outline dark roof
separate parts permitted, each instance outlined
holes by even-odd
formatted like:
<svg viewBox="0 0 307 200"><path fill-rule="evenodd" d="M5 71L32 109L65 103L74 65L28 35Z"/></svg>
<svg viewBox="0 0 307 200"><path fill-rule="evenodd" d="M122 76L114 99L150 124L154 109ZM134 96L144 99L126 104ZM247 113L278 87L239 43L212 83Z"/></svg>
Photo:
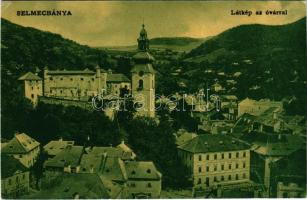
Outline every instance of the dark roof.
<svg viewBox="0 0 307 200"><path fill-rule="evenodd" d="M107 74L107 82L130 82L129 78L128 78L123 74Z"/></svg>
<svg viewBox="0 0 307 200"><path fill-rule="evenodd" d="M103 163L102 175L110 180L115 181L123 181L127 180L124 163L120 158L116 157L108 157L104 160L106 161Z"/></svg>
<svg viewBox="0 0 307 200"><path fill-rule="evenodd" d="M12 139L1 149L2 153L13 154L18 153L16 154L22 153L26 153L39 146L41 144L29 136L24 133L19 133L21 134L16 134L13 139Z"/></svg>
<svg viewBox="0 0 307 200"><path fill-rule="evenodd" d="M43 147L44 151L46 151L48 155L54 156L61 152L62 151L69 145L73 145L74 143L74 141L55 140L51 141Z"/></svg>
<svg viewBox="0 0 307 200"><path fill-rule="evenodd" d="M25 197L31 199L73 199L73 196L77 193L80 199L110 199L110 196L107 189L98 175L94 173L81 174L75 173L65 173L58 177L57 185L56 183L47 188L43 188L40 192L33 193Z"/></svg>
<svg viewBox="0 0 307 200"><path fill-rule="evenodd" d="M62 70L49 70L48 69L47 74L54 75L58 75L73 74L87 74L92 75L96 73L96 72L87 68L83 70L64 70L66 69ZM100 68L101 72L105 72L105 70L101 69Z"/></svg>
<svg viewBox="0 0 307 200"><path fill-rule="evenodd" d="M218 152L233 151L249 149L249 146L239 140L226 135L216 134L201 134L203 135L199 135L186 143L178 147L178 148L189 152L196 153Z"/></svg>
<svg viewBox="0 0 307 200"><path fill-rule="evenodd" d="M148 63L146 64L138 64L134 65L134 66L131 71L131 73L140 73L138 72L143 71L145 73L153 73L157 72L153 69L152 64Z"/></svg>
<svg viewBox="0 0 307 200"><path fill-rule="evenodd" d="M161 179L161 175L159 171L156 168L153 162L149 161L148 162L144 161L127 161L129 162L125 162L125 166L126 172L128 179L142 179L159 180Z"/></svg>
<svg viewBox="0 0 307 200"><path fill-rule="evenodd" d="M83 152L83 146L67 146L64 150L57 154L54 158L50 159L47 160L44 164L45 167L61 167L61 168L69 165L74 166L78 166Z"/></svg>
<svg viewBox="0 0 307 200"><path fill-rule="evenodd" d="M1 178L7 178L12 176L16 173L20 172L24 172L27 171L27 168L23 165L16 159L11 156L3 154L1 154Z"/></svg>
<svg viewBox="0 0 307 200"><path fill-rule="evenodd" d="M43 80L38 76L36 75L31 72L27 72L27 73L20 77L18 80Z"/></svg>
<svg viewBox="0 0 307 200"><path fill-rule="evenodd" d="M135 60L154 61L154 58L149 52L145 51L140 51L134 55L133 58Z"/></svg>
<svg viewBox="0 0 307 200"><path fill-rule="evenodd" d="M303 139L296 135L284 134L271 133L259 132L252 132L244 134L241 138L241 139L252 145L252 150L257 153L264 155L271 156L283 156L288 155L302 147L303 143Z"/></svg>

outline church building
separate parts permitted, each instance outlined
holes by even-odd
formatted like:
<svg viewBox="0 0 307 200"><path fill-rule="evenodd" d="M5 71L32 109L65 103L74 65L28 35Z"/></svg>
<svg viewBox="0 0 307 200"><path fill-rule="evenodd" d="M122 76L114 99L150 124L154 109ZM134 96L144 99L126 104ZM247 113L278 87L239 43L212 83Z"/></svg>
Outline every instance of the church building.
<svg viewBox="0 0 307 200"><path fill-rule="evenodd" d="M34 106L39 100L39 96L61 99L80 101L86 101L97 95L113 95L122 97L124 93L132 94L134 101L134 105L137 111L136 115L138 116L155 117L155 71L153 68L154 57L149 53L149 40L145 29L145 25L143 23L138 40L138 52L133 57L134 65L131 70L131 80L123 74L116 74L102 69L98 66L93 70L87 68L83 70L49 70L46 66L44 69L43 78L29 72L18 79L24 82L24 93L25 97L31 100Z"/></svg>

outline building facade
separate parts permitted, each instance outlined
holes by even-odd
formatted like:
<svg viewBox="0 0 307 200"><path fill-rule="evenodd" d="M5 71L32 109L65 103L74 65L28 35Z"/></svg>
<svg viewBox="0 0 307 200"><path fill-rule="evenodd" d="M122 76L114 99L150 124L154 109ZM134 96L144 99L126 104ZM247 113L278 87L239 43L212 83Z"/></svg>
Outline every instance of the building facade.
<svg viewBox="0 0 307 200"><path fill-rule="evenodd" d="M36 162L38 158L40 151L40 143L35 140L24 133L18 133L20 134L15 134L14 138L9 141L1 150L3 154L10 155L12 156L21 162L25 167L29 168L33 166Z"/></svg>
<svg viewBox="0 0 307 200"><path fill-rule="evenodd" d="M3 154L1 156L1 165L2 163L1 170L1 194L2 198L16 198L20 196L21 195L28 193L29 189L29 173L28 169L24 166L16 159L11 156L10 156Z"/></svg>
<svg viewBox="0 0 307 200"><path fill-rule="evenodd" d="M153 64L154 60L153 56L148 52L149 48L149 41L147 37L147 33L143 24L138 41L138 53L133 56L133 59L135 63L131 71L132 75L132 93L134 100L135 106L137 111L137 115L151 117L155 117L155 72L153 68Z"/></svg>
<svg viewBox="0 0 307 200"><path fill-rule="evenodd" d="M181 159L183 164L189 169L193 182L193 188L210 189L219 185L232 187L241 184L248 183L250 179L250 151L247 145L226 135L220 135L204 134L198 136L184 144L178 147L178 154Z"/></svg>
<svg viewBox="0 0 307 200"><path fill-rule="evenodd" d="M28 99L34 104L32 105L36 105L38 101L38 97L43 95L43 91L42 80L39 76L36 75L31 72L29 72L25 74L18 79L19 81L23 81L23 88L24 96Z"/></svg>

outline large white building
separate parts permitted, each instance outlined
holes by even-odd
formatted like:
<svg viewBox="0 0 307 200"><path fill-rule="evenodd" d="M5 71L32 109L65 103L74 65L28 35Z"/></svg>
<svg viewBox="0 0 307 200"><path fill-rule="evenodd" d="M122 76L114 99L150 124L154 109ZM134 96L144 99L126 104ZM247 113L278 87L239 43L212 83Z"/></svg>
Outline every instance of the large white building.
<svg viewBox="0 0 307 200"><path fill-rule="evenodd" d="M24 96L29 99L35 106L39 100L39 96L50 97L58 99L62 99L80 101L86 101L99 94L117 96L122 97L126 94L133 94L134 104L137 111L137 115L151 117L155 117L155 72L153 68L154 57L148 52L149 48L149 41L147 37L147 33L143 24L138 41L138 52L133 57L134 65L131 70L131 80L123 74L117 74L105 71L98 66L93 70L87 68L83 70L51 70L45 67L42 78L30 72L27 73L18 79L24 83Z"/></svg>

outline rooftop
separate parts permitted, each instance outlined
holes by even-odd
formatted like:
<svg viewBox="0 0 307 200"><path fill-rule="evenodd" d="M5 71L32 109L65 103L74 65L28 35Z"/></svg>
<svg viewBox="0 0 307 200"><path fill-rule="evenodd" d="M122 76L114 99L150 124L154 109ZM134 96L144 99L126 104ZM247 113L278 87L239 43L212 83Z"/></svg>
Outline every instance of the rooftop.
<svg viewBox="0 0 307 200"><path fill-rule="evenodd" d="M2 153L12 154L16 153L20 154L29 152L40 145L41 144L29 136L24 133L18 133L20 134L15 134L14 138L12 139L1 149Z"/></svg>
<svg viewBox="0 0 307 200"><path fill-rule="evenodd" d="M130 82L129 78L128 78L123 74L108 74L107 77L107 82Z"/></svg>
<svg viewBox="0 0 307 200"><path fill-rule="evenodd" d="M49 159L44 163L44 167L64 167L69 165L72 166L78 166L83 152L83 146L67 146L66 148L59 153L53 158Z"/></svg>
<svg viewBox="0 0 307 200"><path fill-rule="evenodd" d="M80 199L108 199L112 197L109 194L107 189L98 175L94 173L92 174L90 173L86 174L66 173L56 178L58 179L57 184L52 185L51 188L44 188L40 191L26 196L26 198L37 199L73 199L76 194L78 194Z"/></svg>
<svg viewBox="0 0 307 200"><path fill-rule="evenodd" d="M138 72L143 71L145 73L153 73L157 72L153 69L152 64L148 63L146 64L138 64L134 65L134 66L131 71L133 73L140 73Z"/></svg>
<svg viewBox="0 0 307 200"><path fill-rule="evenodd" d="M145 179L156 180L160 180L162 176L161 174L156 168L153 162L149 161L128 161L130 162L125 162L125 166L126 172L128 179Z"/></svg>
<svg viewBox="0 0 307 200"><path fill-rule="evenodd" d="M245 150L249 149L249 146L242 142L236 139L226 135L217 134L211 135L213 134L201 134L203 135L199 135L186 143L178 147L179 149L190 152L195 153L219 152L236 151L241 150Z"/></svg>
<svg viewBox="0 0 307 200"><path fill-rule="evenodd" d="M62 151L69 145L74 145L74 141L65 141L61 139L59 140L55 140L51 141L43 147L44 151L45 151L49 154L48 155L54 156L61 152Z"/></svg>
<svg viewBox="0 0 307 200"><path fill-rule="evenodd" d="M268 156L283 156L288 155L300 148L302 147L303 143L302 139L298 136L295 135L285 134L267 133L261 132L252 132L244 134L241 138L241 139L252 145L251 149L256 153Z"/></svg>
<svg viewBox="0 0 307 200"><path fill-rule="evenodd" d="M24 166L16 159L11 156L5 155L6 154L1 154L1 178L7 178L13 176L13 175L18 173L27 171L27 168Z"/></svg>
<svg viewBox="0 0 307 200"><path fill-rule="evenodd" d="M54 75L70 75L85 74L92 75L96 73L96 72L87 68L83 70L65 70L67 69L61 70L49 70L48 69L47 74ZM105 70L101 69L100 68L101 72L105 72Z"/></svg>
<svg viewBox="0 0 307 200"><path fill-rule="evenodd" d="M20 77L18 80L43 80L38 76L36 75L31 72L27 72L27 73Z"/></svg>

